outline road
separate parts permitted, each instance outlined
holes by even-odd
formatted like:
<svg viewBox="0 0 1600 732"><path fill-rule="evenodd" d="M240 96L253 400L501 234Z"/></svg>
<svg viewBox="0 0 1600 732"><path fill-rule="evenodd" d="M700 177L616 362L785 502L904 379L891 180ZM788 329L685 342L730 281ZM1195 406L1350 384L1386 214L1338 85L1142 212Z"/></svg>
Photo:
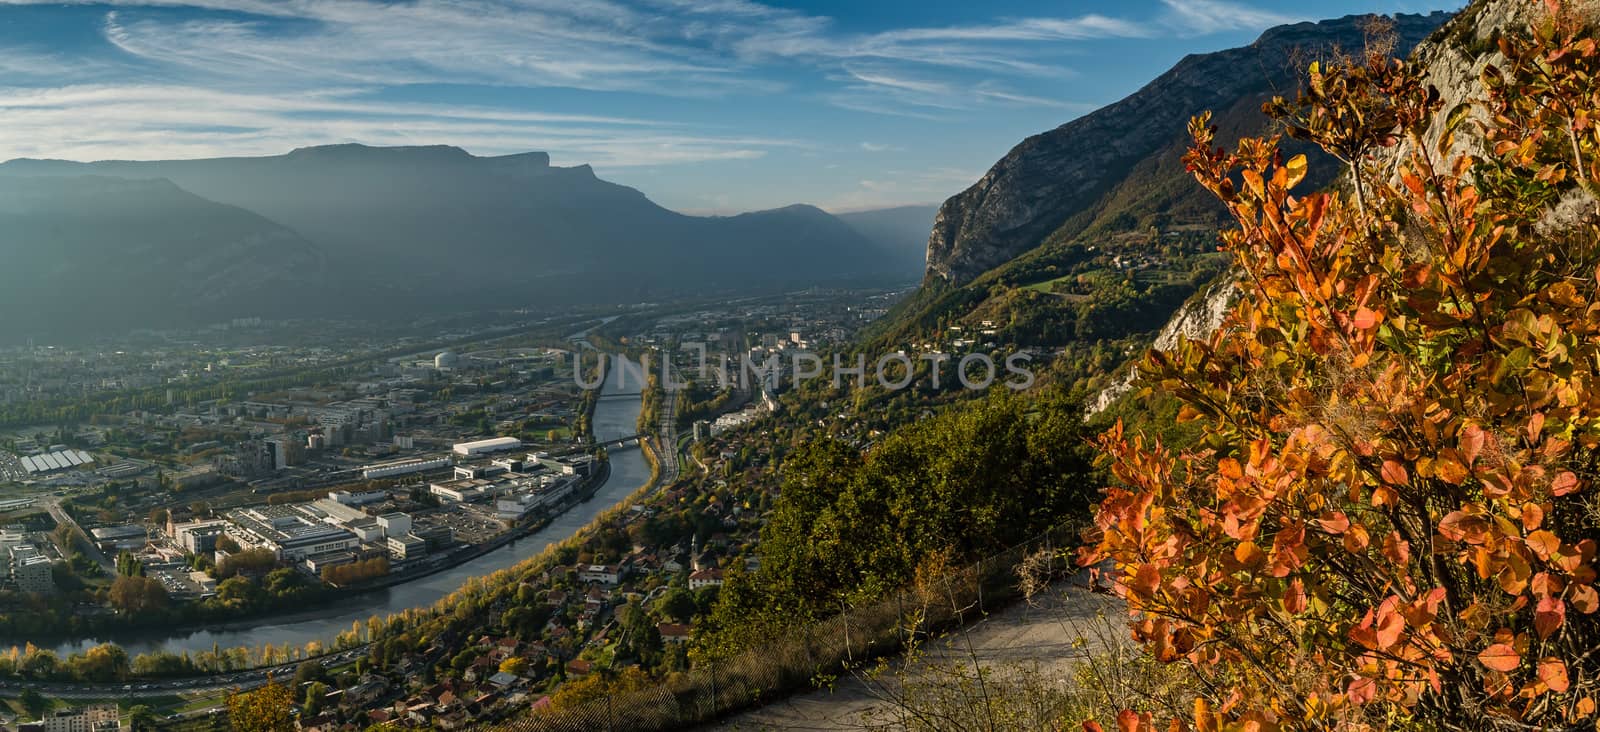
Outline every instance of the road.
<svg viewBox="0 0 1600 732"><path fill-rule="evenodd" d="M62 525L69 526L76 530L76 535L86 555L98 563L110 576L115 576L117 571L115 564L108 559L95 544L92 539L60 505L61 499L55 496L46 496L41 499L43 504L58 526ZM59 547L65 556L70 556L72 547Z"/></svg>
<svg viewBox="0 0 1600 732"><path fill-rule="evenodd" d="M659 474L655 489L675 483L679 477L680 471L675 409L677 392L672 379L663 379L663 395L658 415L659 419L657 427L657 456L660 461Z"/></svg>
<svg viewBox="0 0 1600 732"><path fill-rule="evenodd" d="M168 680L152 680L129 683L60 683L8 680L0 680L0 697L16 697L26 690L33 690L49 698L72 699L106 699L125 695L172 694L190 692L223 691L234 689L248 690L264 685L270 675L274 679L291 679L302 661L266 668L207 676ZM351 662L367 652L364 646L324 656L319 659L326 668Z"/></svg>

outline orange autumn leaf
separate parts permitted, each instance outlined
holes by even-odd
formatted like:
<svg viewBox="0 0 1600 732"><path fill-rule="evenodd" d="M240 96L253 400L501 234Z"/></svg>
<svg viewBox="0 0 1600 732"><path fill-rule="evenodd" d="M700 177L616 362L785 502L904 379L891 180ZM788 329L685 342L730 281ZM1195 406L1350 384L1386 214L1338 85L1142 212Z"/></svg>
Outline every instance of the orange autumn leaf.
<svg viewBox="0 0 1600 732"><path fill-rule="evenodd" d="M1554 692L1563 693L1569 689L1570 683L1566 664L1561 659L1553 657L1547 657L1540 660L1537 667L1537 678Z"/></svg>
<svg viewBox="0 0 1600 732"><path fill-rule="evenodd" d="M1492 670L1503 672L1510 672L1515 670L1520 666L1521 656L1507 643L1495 643L1486 648L1477 655L1477 660L1486 667Z"/></svg>
<svg viewBox="0 0 1600 732"><path fill-rule="evenodd" d="M1409 476L1406 467L1398 461L1390 459L1383 461L1380 471L1380 476L1384 482L1393 485L1405 485L1409 483Z"/></svg>
<svg viewBox="0 0 1600 732"><path fill-rule="evenodd" d="M1342 511L1334 511L1323 515L1318 520L1318 524L1324 532L1334 535L1339 535L1344 533L1350 529L1351 524L1346 514Z"/></svg>
<svg viewBox="0 0 1600 732"><path fill-rule="evenodd" d="M1550 531L1540 530L1531 533L1526 537L1525 541L1530 549L1542 560L1547 560L1560 549L1561 539Z"/></svg>
<svg viewBox="0 0 1600 732"><path fill-rule="evenodd" d="M1480 516L1457 510L1446 515L1439 523L1439 532L1448 539L1470 544L1481 544L1487 539L1489 523Z"/></svg>

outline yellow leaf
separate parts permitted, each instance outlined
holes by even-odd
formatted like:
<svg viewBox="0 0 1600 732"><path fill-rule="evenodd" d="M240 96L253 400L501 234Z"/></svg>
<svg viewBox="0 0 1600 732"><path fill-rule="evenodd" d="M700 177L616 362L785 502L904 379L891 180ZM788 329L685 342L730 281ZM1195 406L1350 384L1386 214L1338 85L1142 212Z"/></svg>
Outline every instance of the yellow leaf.
<svg viewBox="0 0 1600 732"><path fill-rule="evenodd" d="M1307 167L1307 160L1305 154L1298 154L1289 159L1284 166L1287 172L1286 188L1292 188L1300 182L1305 176Z"/></svg>

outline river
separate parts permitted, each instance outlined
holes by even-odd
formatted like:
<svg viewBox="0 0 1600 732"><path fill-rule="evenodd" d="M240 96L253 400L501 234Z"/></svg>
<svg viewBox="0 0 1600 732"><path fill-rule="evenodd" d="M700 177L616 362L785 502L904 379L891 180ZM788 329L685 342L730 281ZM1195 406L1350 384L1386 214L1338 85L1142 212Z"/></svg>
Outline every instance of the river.
<svg viewBox="0 0 1600 732"><path fill-rule="evenodd" d="M161 650L193 653L218 647L303 645L314 640L331 645L336 635L376 614L381 616L415 607L429 606L460 587L468 579L508 567L572 536L601 513L626 498L650 479L650 466L637 446L610 452L611 476L590 500L576 505L536 533L455 567L413 581L332 601L309 619L302 613L283 623L264 617L258 626L243 622L224 630L201 630L193 632L144 632L108 638L84 638L55 645L59 655L80 652L107 640L118 643L131 655ZM637 394L644 379L640 365L614 357L612 370L594 410L592 429L600 442L635 435L641 402Z"/></svg>

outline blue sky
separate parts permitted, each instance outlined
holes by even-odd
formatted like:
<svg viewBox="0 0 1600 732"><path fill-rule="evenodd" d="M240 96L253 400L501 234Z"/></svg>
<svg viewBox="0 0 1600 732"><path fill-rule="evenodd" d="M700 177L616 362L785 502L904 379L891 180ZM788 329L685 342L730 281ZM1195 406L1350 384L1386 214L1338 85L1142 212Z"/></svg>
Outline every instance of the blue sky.
<svg viewBox="0 0 1600 732"><path fill-rule="evenodd" d="M725 213L807 202L835 211L938 201L967 187L1016 142L1129 94L1187 54L1247 44L1270 25L1362 12L1423 12L1461 5L1433 0L1331 0L1315 4L1269 0L1000 0L952 3L904 0L817 0L768 4L747 0L130 0L90 3L0 0L0 158L51 157L81 160L178 158L278 154L305 145L356 142L378 145L454 144L481 156L544 149L557 165L593 164L602 177L639 188L662 205L684 211Z"/></svg>

